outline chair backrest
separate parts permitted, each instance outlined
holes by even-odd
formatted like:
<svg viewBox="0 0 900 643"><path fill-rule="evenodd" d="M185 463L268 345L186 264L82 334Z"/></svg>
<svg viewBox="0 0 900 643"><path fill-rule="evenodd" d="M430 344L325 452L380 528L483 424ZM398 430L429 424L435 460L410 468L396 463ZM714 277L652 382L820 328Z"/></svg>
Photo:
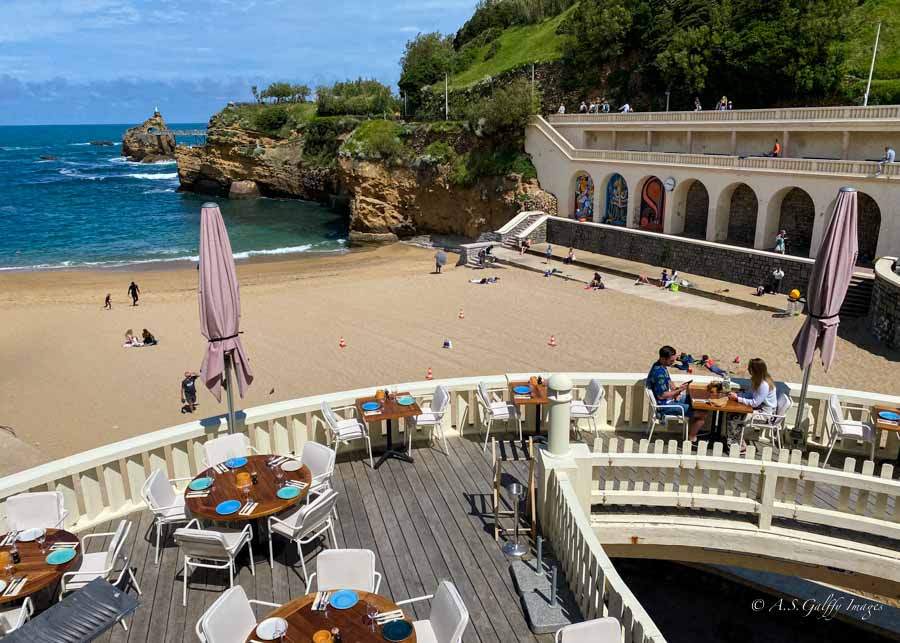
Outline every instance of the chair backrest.
<svg viewBox="0 0 900 643"><path fill-rule="evenodd" d="M116 561L119 557L128 535L130 531L131 523L126 520L121 520L107 548L105 563L105 568L113 568Z"/></svg>
<svg viewBox="0 0 900 643"><path fill-rule="evenodd" d="M375 592L375 554L371 550L361 549L326 549L318 554L316 562L317 568L317 591L329 591L339 589L349 589L367 592Z"/></svg>
<svg viewBox="0 0 900 643"><path fill-rule="evenodd" d="M198 636L207 643L243 643L253 631L257 624L253 611L246 594L242 586L236 585L226 591L216 599L199 620L196 628Z"/></svg>
<svg viewBox="0 0 900 643"><path fill-rule="evenodd" d="M783 393L778 396L776 414L782 418L778 421L783 427L786 426L786 415L792 406L792 402L791 397Z"/></svg>
<svg viewBox="0 0 900 643"><path fill-rule="evenodd" d="M171 484L159 469L154 469L143 485L141 495L152 512L161 507L168 507L176 504L176 497L175 492Z"/></svg>
<svg viewBox="0 0 900 643"><path fill-rule="evenodd" d="M57 527L64 515L64 499L61 492L54 491L50 492L28 492L9 497L5 500L5 508L9 530L21 530L34 527L51 528Z"/></svg>
<svg viewBox="0 0 900 643"><path fill-rule="evenodd" d="M439 385L435 388L432 399L431 409L434 414L441 417L445 411L450 399L449 393L443 385Z"/></svg>
<svg viewBox="0 0 900 643"><path fill-rule="evenodd" d="M598 408L604 396L604 390L598 379L591 379L585 391L583 402L590 412Z"/></svg>
<svg viewBox="0 0 900 643"><path fill-rule="evenodd" d="M314 480L321 476L322 479L330 477L333 473L335 462L335 451L320 443L311 441L307 441L303 447L301 455L301 463L309 468ZM317 482L321 482L320 478Z"/></svg>
<svg viewBox="0 0 900 643"><path fill-rule="evenodd" d="M327 402L323 401L320 406L323 416L326 422L333 431L337 429L339 421L339 419L331 408Z"/></svg>
<svg viewBox="0 0 900 643"><path fill-rule="evenodd" d="M223 462L231 458L242 457L248 456L250 452L250 448L249 438L244 434L240 433L236 433L207 441L203 445L206 463L210 466Z"/></svg>
<svg viewBox="0 0 900 643"><path fill-rule="evenodd" d="M829 416L833 423L837 424L842 423L845 419L838 397L834 394L832 394L829 399L828 410Z"/></svg>
<svg viewBox="0 0 900 643"><path fill-rule="evenodd" d="M338 492L331 489L317 497L310 503L304 506L302 510L298 512L294 515L295 528L302 533L319 525L329 517L336 504Z"/></svg>
<svg viewBox="0 0 900 643"><path fill-rule="evenodd" d="M459 643L469 620L469 614L455 586L450 581L444 580L439 583L432 599L429 617L435 637L436 643Z"/></svg>
<svg viewBox="0 0 900 643"><path fill-rule="evenodd" d="M649 387L645 387L645 395L649 403L651 412L655 414L658 410L658 403L655 394Z"/></svg>
<svg viewBox="0 0 900 643"><path fill-rule="evenodd" d="M479 382L476 389L478 400L485 409L488 410L490 409L490 396L487 390L486 386L483 382Z"/></svg>
<svg viewBox="0 0 900 643"><path fill-rule="evenodd" d="M566 626L557 632L556 639L557 643L620 643L622 635L622 629L618 620L612 617L605 617Z"/></svg>
<svg viewBox="0 0 900 643"><path fill-rule="evenodd" d="M217 531L191 528L178 528L174 534L175 541L181 548L183 554L192 558L199 558L225 560L229 558L228 548L223 534Z"/></svg>

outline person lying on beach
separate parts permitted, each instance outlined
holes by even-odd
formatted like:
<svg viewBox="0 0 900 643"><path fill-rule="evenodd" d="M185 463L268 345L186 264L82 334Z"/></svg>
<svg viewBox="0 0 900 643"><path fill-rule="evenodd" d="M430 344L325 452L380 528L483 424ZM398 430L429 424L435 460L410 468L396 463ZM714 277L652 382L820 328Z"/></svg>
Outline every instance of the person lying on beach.
<svg viewBox="0 0 900 643"><path fill-rule="evenodd" d="M650 285L650 283L649 278L645 275L639 275L634 283L634 285Z"/></svg>
<svg viewBox="0 0 900 643"><path fill-rule="evenodd" d="M182 408L181 413L193 413L197 405L197 399L196 380L199 376L199 373L188 371L184 371L184 378L181 383L180 388Z"/></svg>
<svg viewBox="0 0 900 643"><path fill-rule="evenodd" d="M159 344L155 337L148 329L144 328L142 332L142 339L143 345L148 346L153 346Z"/></svg>
<svg viewBox="0 0 900 643"><path fill-rule="evenodd" d="M469 280L469 283L478 284L493 284L499 281L501 277L495 276L488 277L479 279L473 279Z"/></svg>
<svg viewBox="0 0 900 643"><path fill-rule="evenodd" d="M133 329L128 329L125 334L125 339L123 347L141 347L144 345L133 333Z"/></svg>

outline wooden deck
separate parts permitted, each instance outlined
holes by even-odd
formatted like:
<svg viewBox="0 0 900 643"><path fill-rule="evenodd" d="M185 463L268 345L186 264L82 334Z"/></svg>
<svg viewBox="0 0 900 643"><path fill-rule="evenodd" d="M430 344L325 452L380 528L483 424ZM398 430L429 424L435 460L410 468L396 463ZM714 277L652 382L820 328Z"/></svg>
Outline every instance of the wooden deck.
<svg viewBox="0 0 900 643"><path fill-rule="evenodd" d="M361 460L338 462L334 483L339 493L337 537L342 548L367 548L376 552L377 570L384 575L379 593L398 601L432 592L440 579L450 579L457 586L470 613L470 622L462 641L537 641L551 643L553 636L534 636L529 630L509 573L507 561L493 538L493 516L491 508L491 463L476 442L456 438L448 440L450 456L424 446L414 448L414 465L391 460L376 471ZM158 567L154 565L152 540L147 536L152 517L148 511L131 515L135 523L128 547L144 596L127 633L119 625L98 640L114 642L196 642L195 623L227 585L227 573L195 569L190 582L187 608L181 606L182 574L178 547L169 538ZM238 559L241 565L236 583L242 584L250 598L281 603L306 593L294 545L285 546L286 540L276 538L276 562L274 573L258 551L255 577L251 575L245 553ZM415 618L427 618L428 601L409 606ZM516 471L525 483L526 463L511 464L506 470ZM307 549L307 565L314 572L314 551ZM506 449L506 455L524 457L521 449ZM96 539L90 550L105 548L104 539ZM100 525L94 532L109 531L115 524Z"/></svg>

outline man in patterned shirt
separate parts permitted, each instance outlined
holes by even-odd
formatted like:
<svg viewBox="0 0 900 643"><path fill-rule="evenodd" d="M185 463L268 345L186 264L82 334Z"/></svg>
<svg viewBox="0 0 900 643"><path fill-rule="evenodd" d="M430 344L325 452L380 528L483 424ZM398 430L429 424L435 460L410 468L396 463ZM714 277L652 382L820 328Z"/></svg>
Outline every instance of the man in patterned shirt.
<svg viewBox="0 0 900 643"><path fill-rule="evenodd" d="M706 412L693 412L688 395L689 381L675 387L672 382L667 369L676 362L676 350L672 347L667 345L659 348L659 359L652 365L647 377L646 386L651 390L659 406L659 412L660 416L679 415L683 412L686 418L691 418L689 436L691 442L696 443L698 434L705 423Z"/></svg>

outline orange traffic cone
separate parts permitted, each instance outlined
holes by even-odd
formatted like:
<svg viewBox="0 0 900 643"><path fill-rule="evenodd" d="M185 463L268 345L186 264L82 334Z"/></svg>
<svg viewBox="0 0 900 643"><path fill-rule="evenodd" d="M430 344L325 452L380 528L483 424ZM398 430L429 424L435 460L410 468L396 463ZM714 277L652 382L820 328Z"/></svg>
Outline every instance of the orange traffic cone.
<svg viewBox="0 0 900 643"><path fill-rule="evenodd" d="M428 380L432 380L433 378L433 372L431 367L430 366L427 370L426 379Z"/></svg>
<svg viewBox="0 0 900 643"><path fill-rule="evenodd" d="M339 342L339 346L340 348L344 348L347 346L347 342L345 340L343 336L341 336Z"/></svg>
<svg viewBox="0 0 900 643"><path fill-rule="evenodd" d="M465 314L463 309L461 308L459 311L458 315L458 319L462 320L465 319Z"/></svg>
<svg viewBox="0 0 900 643"><path fill-rule="evenodd" d="M548 346L552 347L556 347L557 343L554 335L551 335L548 342Z"/></svg>

